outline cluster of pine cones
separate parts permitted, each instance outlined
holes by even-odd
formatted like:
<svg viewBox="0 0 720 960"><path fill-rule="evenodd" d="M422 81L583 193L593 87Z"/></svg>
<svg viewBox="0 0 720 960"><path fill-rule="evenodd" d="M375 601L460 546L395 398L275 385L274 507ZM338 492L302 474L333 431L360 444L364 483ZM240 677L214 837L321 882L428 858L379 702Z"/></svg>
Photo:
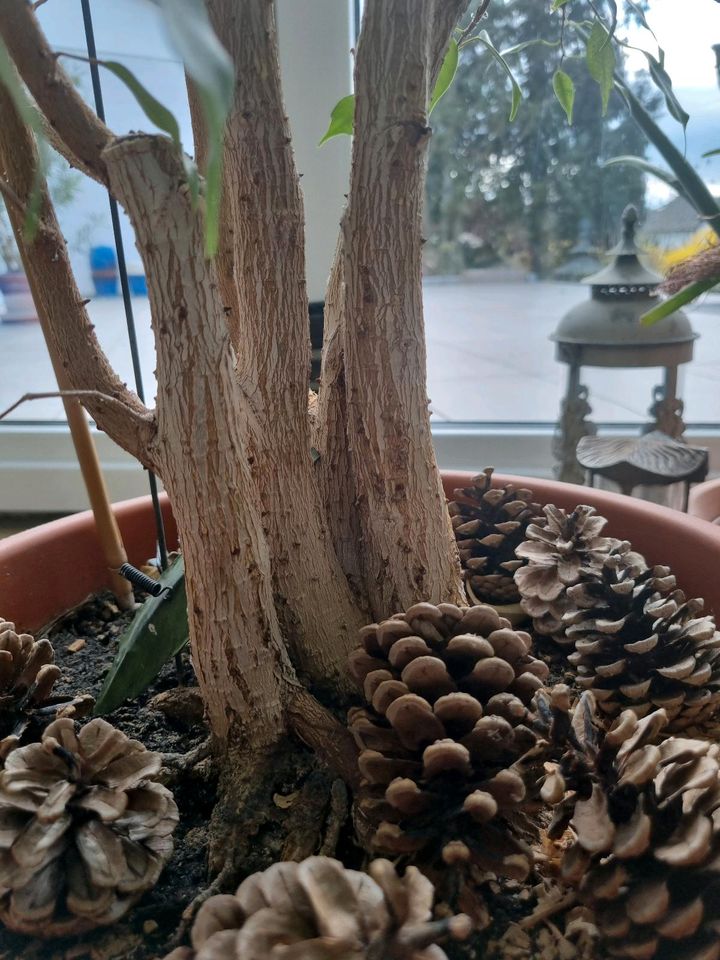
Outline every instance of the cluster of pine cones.
<svg viewBox="0 0 720 960"><path fill-rule="evenodd" d="M605 520L587 506L570 511L534 505L530 491L493 487L491 469L457 492L450 508L470 597L476 606L421 603L363 631L350 665L366 702L349 713L349 725L358 746L362 784L355 803L356 830L367 849L415 865L435 881L438 897L481 923L477 892L491 876L521 880L540 869L542 809L553 811L548 837L557 844L558 877L593 914L606 954L623 957L719 960L720 936L715 890L720 891L720 748L711 742L720 704L720 635L700 600L686 598L668 567L651 566L625 542L604 535ZM502 615L511 600L519 600L531 633L513 627Z"/></svg>
<svg viewBox="0 0 720 960"><path fill-rule="evenodd" d="M171 793L156 780L162 759L98 717L79 728L76 722L93 707L93 699L84 695L73 699L53 696L53 687L60 674L50 642L17 632L13 623L0 620L0 921L12 931L46 937L74 935L118 920L145 891L154 886L173 849L172 836L179 815Z"/></svg>

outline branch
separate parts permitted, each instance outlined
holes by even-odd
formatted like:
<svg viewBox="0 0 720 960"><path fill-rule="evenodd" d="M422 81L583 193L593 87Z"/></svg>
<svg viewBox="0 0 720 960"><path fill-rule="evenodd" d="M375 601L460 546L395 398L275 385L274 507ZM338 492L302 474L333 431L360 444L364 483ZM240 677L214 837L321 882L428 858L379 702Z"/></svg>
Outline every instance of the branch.
<svg viewBox="0 0 720 960"><path fill-rule="evenodd" d="M20 216L26 219L27 213L27 206L18 196L9 184L5 180L0 178L0 191L6 203L14 207Z"/></svg>
<svg viewBox="0 0 720 960"><path fill-rule="evenodd" d="M463 31L458 39L458 46L461 46L464 40L471 35L473 31L479 24L485 15L490 4L490 0L482 0L475 13L472 17L467 27Z"/></svg>
<svg viewBox="0 0 720 960"><path fill-rule="evenodd" d="M99 402L107 402L122 407L125 414L133 415L134 411L125 404L122 400L96 390L60 390L56 391L33 393L26 393L9 407L0 413L0 420L3 419L25 402L41 399L56 398L84 398L92 397L97 398Z"/></svg>
<svg viewBox="0 0 720 960"><path fill-rule="evenodd" d="M7 211L35 303L42 322L49 350L55 361L65 371L70 387L87 392L85 406L100 428L144 465L153 468L153 449L156 427L154 416L122 382L112 368L98 342L73 275L66 245L45 183L41 184L39 218L32 239L25 231L25 212L33 189L38 160L33 134L20 118L7 91L0 85L0 177L17 199L17 203L8 204Z"/></svg>
<svg viewBox="0 0 720 960"><path fill-rule="evenodd" d="M76 90L71 79L58 62L42 31L31 5L24 0L0 0L0 33L20 74L56 136L51 141L70 162L89 172L103 184L107 184L107 175L101 154L114 135L98 118Z"/></svg>

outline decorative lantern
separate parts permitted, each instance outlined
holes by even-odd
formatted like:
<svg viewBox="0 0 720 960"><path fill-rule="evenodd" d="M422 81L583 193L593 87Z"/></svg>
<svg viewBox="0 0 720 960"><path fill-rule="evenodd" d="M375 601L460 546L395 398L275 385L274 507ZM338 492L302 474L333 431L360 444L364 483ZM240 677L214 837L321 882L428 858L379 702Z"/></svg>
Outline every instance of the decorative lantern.
<svg viewBox="0 0 720 960"><path fill-rule="evenodd" d="M564 316L551 338L556 344L556 358L569 366L567 388L553 445L557 478L582 484L585 474L576 459L576 446L582 437L595 434L597 428L588 418L591 412L588 389L580 383L580 371L583 366L624 368L659 367L664 369L664 383L654 389L648 430L656 430L678 440L686 429L682 419L683 404L677 395L677 367L692 360L695 334L686 315L681 310L675 312L651 326L642 326L639 319L658 302L657 287L662 280L640 261L635 235L638 216L636 208L630 204L622 214L622 240L610 251L612 263L582 281L592 287L590 300L577 305Z"/></svg>

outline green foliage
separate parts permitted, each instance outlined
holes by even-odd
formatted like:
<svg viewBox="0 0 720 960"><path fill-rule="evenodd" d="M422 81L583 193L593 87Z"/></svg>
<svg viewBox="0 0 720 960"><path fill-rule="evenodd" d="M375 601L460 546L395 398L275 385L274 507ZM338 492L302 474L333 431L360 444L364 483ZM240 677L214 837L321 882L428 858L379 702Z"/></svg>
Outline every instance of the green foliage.
<svg viewBox="0 0 720 960"><path fill-rule="evenodd" d="M156 677L165 663L182 650L188 640L187 602L185 586L183 559L179 558L160 576L160 582L173 590L169 597L151 597L144 602L125 632L120 638L118 651L99 696L94 711L96 715L111 713L125 700L135 698L145 690Z"/></svg>
<svg viewBox="0 0 720 960"><path fill-rule="evenodd" d="M491 54L495 60L501 67L509 79L511 84L512 97L509 118L510 122L514 120L517 114L522 97L522 91L506 59L496 48L491 41L487 31L483 30L478 36L477 39Z"/></svg>
<svg viewBox="0 0 720 960"><path fill-rule="evenodd" d="M561 69L557 69L554 74L552 83L554 92L567 117L568 122L572 124L574 100L575 100L575 87L572 78Z"/></svg>
<svg viewBox="0 0 720 960"><path fill-rule="evenodd" d="M448 50L445 56L432 94L428 112L431 113L438 102L447 91L452 83L457 70L459 59L459 48L456 41L452 39L449 45Z"/></svg>
<svg viewBox="0 0 720 960"><path fill-rule="evenodd" d="M331 113L330 123L326 132L320 141L318 145L322 145L328 140L338 135L346 134L352 135L353 127L355 100L354 93L344 97L336 104Z"/></svg>
<svg viewBox="0 0 720 960"><path fill-rule="evenodd" d="M103 67L120 79L130 91L145 114L152 123L169 135L178 149L182 150L179 125L173 113L157 100L127 67L117 61L99 61Z"/></svg>
<svg viewBox="0 0 720 960"><path fill-rule="evenodd" d="M673 90L672 82L664 66L664 51L660 50L660 58L658 59L646 52L646 56L648 63L649 72L656 86L663 94L668 111L672 117L680 123L684 130L689 120L689 116L678 100Z"/></svg>
<svg viewBox="0 0 720 960"><path fill-rule="evenodd" d="M334 137L340 135L352 135L354 118L355 102L355 94L350 94L340 99L332 110L329 126L318 144L320 146ZM451 40L437 79L429 105L429 114L450 87L457 71L459 59L459 49L456 40Z"/></svg>
<svg viewBox="0 0 720 960"><path fill-rule="evenodd" d="M564 259L581 234L590 247L605 248L615 235L621 212L629 202L642 208L645 191L643 172L629 167L621 174L603 167L604 160L616 154L643 154L647 144L617 92L610 92L605 121L597 83L587 71L587 39L565 25L563 71L572 80L575 92L572 127L558 105L552 82L561 57L561 17L550 15L550 3L543 0L497 0L488 9L487 28L491 37L503 37L502 56L522 93L523 100L515 122L509 123L505 104L506 74L491 63L486 46L476 39L462 47L456 78L433 117L433 135L429 146L426 216L428 242L425 249L428 268L434 270L459 258L466 267L482 267L505 259L543 276ZM592 0L575 0L567 7L578 20L590 22L595 17ZM652 110L661 101L646 85L637 88ZM622 77L624 53L616 48L617 70Z"/></svg>
<svg viewBox="0 0 720 960"><path fill-rule="evenodd" d="M613 88L616 59L614 48L610 34L597 19L593 24L587 46L587 52L586 56L588 69L590 74L600 87L601 92L603 117L607 112L610 94Z"/></svg>
<svg viewBox="0 0 720 960"><path fill-rule="evenodd" d="M644 326L650 326L691 303L701 295L720 283L720 277L702 280L690 284L668 298L662 301L642 316L641 321Z"/></svg>
<svg viewBox="0 0 720 960"><path fill-rule="evenodd" d="M185 70L195 85L202 108L208 140L207 164L205 172L205 240L207 256L213 256L217 250L219 231L219 218L222 182L223 142L225 123L232 104L234 92L234 70L231 58L212 29L203 0L159 0L171 42L182 60ZM190 177L191 190L197 190Z"/></svg>
<svg viewBox="0 0 720 960"><path fill-rule="evenodd" d="M25 238L31 243L35 235L39 217L43 183L48 162L48 152L43 132L40 116L28 96L20 80L4 41L0 40L0 81L7 90L20 117L34 133L38 144L38 163L34 171L32 188L28 199L24 227Z"/></svg>
<svg viewBox="0 0 720 960"><path fill-rule="evenodd" d="M609 158L603 166L608 167L619 165L625 165L633 167L664 182L679 194L684 196L684 191L681 182L670 172L656 165L651 163L642 157L625 155Z"/></svg>

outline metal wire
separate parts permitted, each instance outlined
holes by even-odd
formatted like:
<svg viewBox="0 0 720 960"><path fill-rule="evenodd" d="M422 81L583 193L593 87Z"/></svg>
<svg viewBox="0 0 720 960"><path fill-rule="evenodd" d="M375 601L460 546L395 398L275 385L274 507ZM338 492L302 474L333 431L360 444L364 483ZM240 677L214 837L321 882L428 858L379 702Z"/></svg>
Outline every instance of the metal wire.
<svg viewBox="0 0 720 960"><path fill-rule="evenodd" d="M141 401L145 402L145 397L134 317L121 228L117 202L108 191L109 206L125 315L135 383L136 392ZM105 115L101 84L90 4L90 0L81 0L86 43L96 112L101 121L105 122ZM162 513L159 498L156 477L152 471L148 471L148 477L156 528L159 564L162 570L166 569L168 564L167 544Z"/></svg>

